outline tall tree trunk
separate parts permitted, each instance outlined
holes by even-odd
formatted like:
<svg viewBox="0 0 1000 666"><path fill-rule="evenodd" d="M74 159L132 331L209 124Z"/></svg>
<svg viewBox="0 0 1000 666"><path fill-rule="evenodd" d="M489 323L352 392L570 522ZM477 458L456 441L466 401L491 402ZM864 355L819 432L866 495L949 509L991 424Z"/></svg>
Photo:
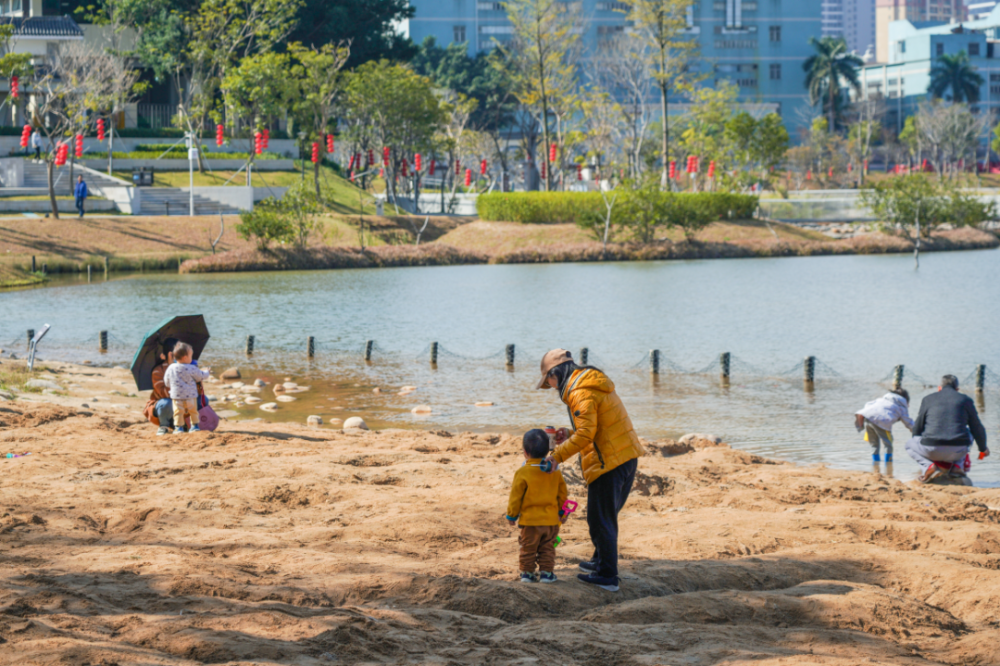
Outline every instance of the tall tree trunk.
<svg viewBox="0 0 1000 666"><path fill-rule="evenodd" d="M836 80L837 78L835 72L831 71L830 73L829 90L829 123L828 130L831 134L835 132L835 108Z"/></svg>
<svg viewBox="0 0 1000 666"><path fill-rule="evenodd" d="M918 206L916 218L916 236L914 252L915 269L919 269L919 254L921 239L921 230L919 208Z"/></svg>
<svg viewBox="0 0 1000 666"><path fill-rule="evenodd" d="M669 183L669 132L668 109L668 86L664 77L659 83L661 95L661 108L662 120L661 139L662 165L661 188L667 190ZM660 73L664 73L662 69Z"/></svg>

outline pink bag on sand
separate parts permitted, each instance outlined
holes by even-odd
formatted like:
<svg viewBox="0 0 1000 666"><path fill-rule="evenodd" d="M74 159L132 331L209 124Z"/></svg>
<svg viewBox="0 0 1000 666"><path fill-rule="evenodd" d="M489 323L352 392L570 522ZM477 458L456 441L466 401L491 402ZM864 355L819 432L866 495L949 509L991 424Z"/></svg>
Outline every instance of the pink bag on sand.
<svg viewBox="0 0 1000 666"><path fill-rule="evenodd" d="M204 431L215 431L219 424L220 420L218 416L210 406L207 405L199 409L199 428Z"/></svg>

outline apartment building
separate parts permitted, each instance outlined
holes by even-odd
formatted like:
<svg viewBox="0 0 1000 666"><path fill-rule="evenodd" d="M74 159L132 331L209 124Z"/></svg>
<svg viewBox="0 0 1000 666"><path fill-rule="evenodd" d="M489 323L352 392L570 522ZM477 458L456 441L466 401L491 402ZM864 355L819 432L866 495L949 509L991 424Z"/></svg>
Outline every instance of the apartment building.
<svg viewBox="0 0 1000 666"><path fill-rule="evenodd" d="M889 25L894 21L906 20L913 22L961 22L969 19L965 0L877 0L876 9L876 61L880 63L888 63L890 56Z"/></svg>
<svg viewBox="0 0 1000 666"><path fill-rule="evenodd" d="M688 35L699 43L699 62L710 81L728 80L738 86L741 104L757 113L780 112L794 138L804 122L797 110L807 105L802 63L813 51L808 38L823 34L821 11L824 0L695 0L688 11ZM418 43L431 34L443 45L457 42L467 44L470 55L493 48L510 40L514 34L501 2L481 0L410 0L416 14L409 22L410 37ZM575 0L583 19L581 34L584 56L598 48L602 40L625 33L627 4L612 0ZM683 112L683 103L673 106L677 112Z"/></svg>

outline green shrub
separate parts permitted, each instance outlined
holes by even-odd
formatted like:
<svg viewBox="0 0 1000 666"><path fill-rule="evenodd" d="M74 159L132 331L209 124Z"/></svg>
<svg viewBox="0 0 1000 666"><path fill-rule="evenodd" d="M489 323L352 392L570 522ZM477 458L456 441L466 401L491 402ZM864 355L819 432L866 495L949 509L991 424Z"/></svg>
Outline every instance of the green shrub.
<svg viewBox="0 0 1000 666"><path fill-rule="evenodd" d="M515 193L495 193L480 195L477 201L478 216L485 221L508 221L532 224L581 223L604 217L605 209L600 193L554 192L519 192ZM719 219L745 219L753 217L759 200L757 196L725 193L675 193L657 193L682 209L698 211L699 215L684 213L685 220L707 215L709 222Z"/></svg>
<svg viewBox="0 0 1000 666"><path fill-rule="evenodd" d="M259 203L252 211L245 211L240 213L241 222L236 227L237 234L245 240L254 240L259 250L265 251L272 241L283 243L291 241L296 238L296 230L291 221L276 201L270 199Z"/></svg>

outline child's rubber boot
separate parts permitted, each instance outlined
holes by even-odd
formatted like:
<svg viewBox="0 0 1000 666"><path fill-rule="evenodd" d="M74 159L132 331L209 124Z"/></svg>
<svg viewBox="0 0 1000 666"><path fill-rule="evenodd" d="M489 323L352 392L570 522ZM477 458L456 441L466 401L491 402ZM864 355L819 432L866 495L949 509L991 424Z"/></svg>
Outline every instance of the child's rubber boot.
<svg viewBox="0 0 1000 666"><path fill-rule="evenodd" d="M885 456L885 462L888 463L892 463L893 461L893 454L888 452Z"/></svg>
<svg viewBox="0 0 1000 666"><path fill-rule="evenodd" d="M880 462L880 457L879 453L873 453L872 456L872 460L875 464Z"/></svg>

